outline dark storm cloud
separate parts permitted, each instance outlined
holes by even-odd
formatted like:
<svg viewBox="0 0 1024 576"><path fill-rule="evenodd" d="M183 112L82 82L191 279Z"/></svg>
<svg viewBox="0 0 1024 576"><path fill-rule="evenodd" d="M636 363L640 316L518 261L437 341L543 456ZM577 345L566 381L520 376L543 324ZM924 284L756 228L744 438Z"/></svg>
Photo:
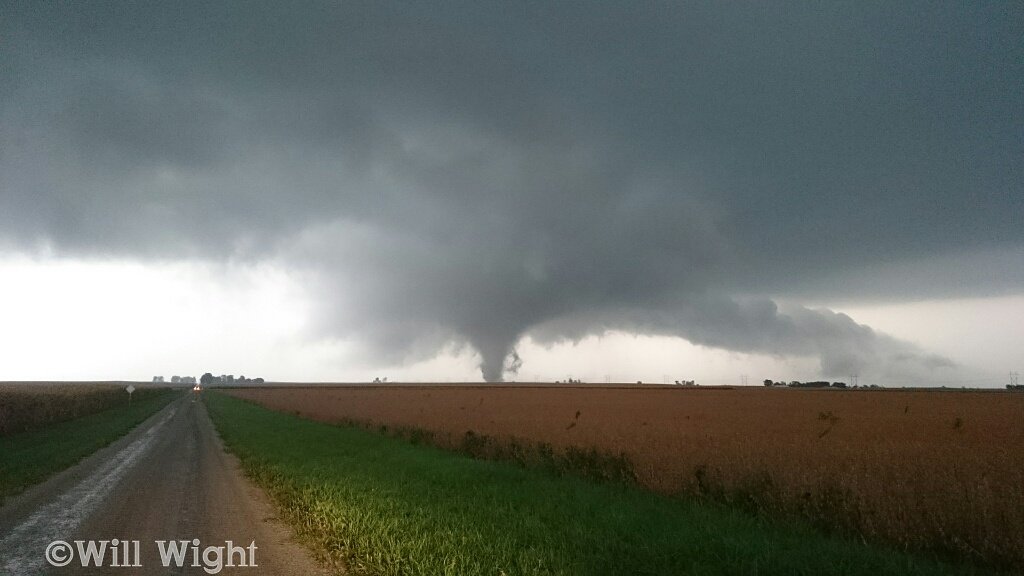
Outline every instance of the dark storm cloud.
<svg viewBox="0 0 1024 576"><path fill-rule="evenodd" d="M550 340L613 328L679 335L698 343L749 352L819 356L825 373L928 371L942 361L826 310L777 311L772 300L782 297L907 299L925 295L965 295L1019 290L1024 258L1021 197L1024 19L1020 5L973 7L898 6L790 7L653 4L395 4L346 2L262 7L209 3L7 4L0 19L0 122L0 235L15 247L42 240L67 253L115 253L147 258L273 258L308 273L319 296L325 333L358 336L378 355L431 354L448 341L467 342L481 352L485 377L496 379L513 344L531 330ZM936 275L934 263L970 259L978 274Z"/></svg>
<svg viewBox="0 0 1024 576"><path fill-rule="evenodd" d="M925 352L912 344L881 334L843 314L824 309L798 307L782 312L774 302L767 300L734 301L719 296L685 300L662 310L640 309L605 309L589 315L576 315L563 319L555 318L536 327L530 334L542 343L568 338L578 340L590 334L621 330L657 335L678 335L698 345L779 356L807 356L820 358L821 373L827 377L845 377L864 373L899 381L914 381L931 371L955 366L948 359Z"/></svg>

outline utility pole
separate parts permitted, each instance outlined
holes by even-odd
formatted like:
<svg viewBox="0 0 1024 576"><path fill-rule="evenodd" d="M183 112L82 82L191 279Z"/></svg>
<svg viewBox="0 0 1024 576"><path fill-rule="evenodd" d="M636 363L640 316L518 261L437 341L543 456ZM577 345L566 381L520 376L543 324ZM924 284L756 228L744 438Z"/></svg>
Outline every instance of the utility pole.
<svg viewBox="0 0 1024 576"><path fill-rule="evenodd" d="M1010 386L1019 386L1019 373L1014 371L1009 372L1009 382Z"/></svg>
<svg viewBox="0 0 1024 576"><path fill-rule="evenodd" d="M742 374L740 378L741 380L741 385L746 386L748 381L747 376L746 374Z"/></svg>

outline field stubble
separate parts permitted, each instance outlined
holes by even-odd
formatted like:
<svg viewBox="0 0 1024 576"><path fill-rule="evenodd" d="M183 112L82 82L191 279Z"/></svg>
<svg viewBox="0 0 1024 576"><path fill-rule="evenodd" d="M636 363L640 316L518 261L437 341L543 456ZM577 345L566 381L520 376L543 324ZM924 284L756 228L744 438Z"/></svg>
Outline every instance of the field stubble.
<svg viewBox="0 0 1024 576"><path fill-rule="evenodd" d="M858 535L867 541L885 541L904 549L932 551L997 566L1024 568L1024 395L993 392L927 391L853 391L766 389L680 389L656 387L391 387L245 388L230 392L272 408L327 422L348 422L415 432L422 439L443 447L484 455L508 456L510 447L531 447L563 455L604 455L605 462L627 462L636 483L660 493L699 495L771 515L799 515L823 527Z"/></svg>

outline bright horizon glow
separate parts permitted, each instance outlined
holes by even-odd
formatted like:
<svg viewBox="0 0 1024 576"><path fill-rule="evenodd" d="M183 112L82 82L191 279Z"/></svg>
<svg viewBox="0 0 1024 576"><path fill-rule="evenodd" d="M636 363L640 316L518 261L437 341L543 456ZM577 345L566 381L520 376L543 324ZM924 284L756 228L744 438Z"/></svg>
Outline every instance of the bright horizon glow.
<svg viewBox="0 0 1024 576"><path fill-rule="evenodd" d="M0 258L0 313L5 329L0 332L0 381L39 380L149 380L155 375L198 375L207 371L286 381L369 381L378 376L394 381L479 381L478 355L468 347L452 345L433 358L403 365L381 366L364 362L347 342L317 339L307 330L313 313L300 283L291 274L271 264L141 263L121 260L86 260L8 255ZM516 347L524 363L515 381L551 381L577 378L587 382L670 382L690 379L705 384L740 384L745 373L749 385L759 384L763 378L808 380L818 378L815 358L780 358L699 347L678 338L613 332L545 347L525 336ZM963 382L877 382L884 385L932 385L1003 387L1009 370L1018 370L1024 362L1018 343L1024 340L1024 327L1005 319L1024 316L1024 295L838 308L861 323L949 357L963 366Z"/></svg>

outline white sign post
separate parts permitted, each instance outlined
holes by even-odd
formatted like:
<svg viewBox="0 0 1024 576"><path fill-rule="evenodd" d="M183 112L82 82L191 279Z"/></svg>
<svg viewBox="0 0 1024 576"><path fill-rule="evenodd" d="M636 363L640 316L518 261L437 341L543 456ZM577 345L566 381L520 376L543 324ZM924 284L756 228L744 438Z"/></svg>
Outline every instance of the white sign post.
<svg viewBox="0 0 1024 576"><path fill-rule="evenodd" d="M126 390L129 396L129 408L131 404L132 393L134 392L135 388L133 385L129 384L126 388Z"/></svg>

